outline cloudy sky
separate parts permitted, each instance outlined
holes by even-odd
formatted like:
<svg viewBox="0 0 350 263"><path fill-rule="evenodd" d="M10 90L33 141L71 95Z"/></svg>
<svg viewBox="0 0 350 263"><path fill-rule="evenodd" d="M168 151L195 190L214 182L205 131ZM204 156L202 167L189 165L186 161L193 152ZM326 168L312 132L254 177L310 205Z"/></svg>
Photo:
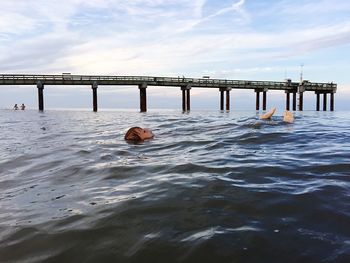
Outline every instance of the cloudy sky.
<svg viewBox="0 0 350 263"><path fill-rule="evenodd" d="M336 110L350 109L347 102L350 98L350 1L338 0L187 0L43 0L0 0L0 73L31 73L60 74L65 71L75 74L132 75L172 76L201 77L208 74L211 78L266 80L281 81L288 77L297 82L302 67L305 79L317 82L335 82L339 84L335 102ZM46 86L45 91L46 108L68 107L91 108L91 87L64 87ZM138 108L138 87L99 87L99 106L105 108ZM10 108L15 103L24 103L33 108L37 108L36 87L10 87L0 86L0 108ZM148 90L148 108L181 108L180 90L176 88L150 88ZM192 109L219 109L218 90L192 89ZM231 93L233 109L254 109L255 101L254 93L235 90ZM284 108L284 92L268 92L268 106L276 105ZM305 93L305 109L315 109L315 94Z"/></svg>

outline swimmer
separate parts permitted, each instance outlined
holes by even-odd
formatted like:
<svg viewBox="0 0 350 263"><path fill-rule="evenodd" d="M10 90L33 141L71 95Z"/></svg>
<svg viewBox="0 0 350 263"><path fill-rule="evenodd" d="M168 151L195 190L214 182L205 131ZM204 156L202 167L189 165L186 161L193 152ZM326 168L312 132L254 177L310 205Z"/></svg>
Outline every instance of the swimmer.
<svg viewBox="0 0 350 263"><path fill-rule="evenodd" d="M13 110L18 110L18 105L16 103L13 108Z"/></svg>
<svg viewBox="0 0 350 263"><path fill-rule="evenodd" d="M133 127L129 129L125 135L124 139L128 141L132 141L137 142L143 141L148 139L152 139L154 136L151 130L147 129L144 129L140 127Z"/></svg>
<svg viewBox="0 0 350 263"><path fill-rule="evenodd" d="M283 121L289 123L293 123L294 121L294 116L292 112L286 110L284 113L283 120ZM268 119L272 119L271 118L275 112L276 111L276 107L273 107L271 110L260 116L260 119L264 119L264 120Z"/></svg>
<svg viewBox="0 0 350 263"><path fill-rule="evenodd" d="M21 108L21 110L25 110L25 106L24 103L22 103Z"/></svg>

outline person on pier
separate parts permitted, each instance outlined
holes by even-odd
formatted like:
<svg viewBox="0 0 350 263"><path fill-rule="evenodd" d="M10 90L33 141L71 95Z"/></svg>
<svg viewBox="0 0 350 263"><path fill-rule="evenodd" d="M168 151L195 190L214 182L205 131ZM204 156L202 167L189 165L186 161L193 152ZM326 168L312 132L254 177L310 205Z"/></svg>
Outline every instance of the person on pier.
<svg viewBox="0 0 350 263"><path fill-rule="evenodd" d="M294 116L292 112L286 110L284 113L283 117L283 121L289 123L293 123L294 121ZM260 116L260 119L266 120L267 119L271 119L271 118L274 114L276 110L276 107L273 107L271 110Z"/></svg>
<svg viewBox="0 0 350 263"><path fill-rule="evenodd" d="M25 110L25 109L26 105L25 107L24 103L22 103L21 108L21 110Z"/></svg>
<svg viewBox="0 0 350 263"><path fill-rule="evenodd" d="M154 135L151 130L142 128L140 127L133 127L129 129L125 135L124 139L128 141L139 142L149 139L151 139L155 136Z"/></svg>

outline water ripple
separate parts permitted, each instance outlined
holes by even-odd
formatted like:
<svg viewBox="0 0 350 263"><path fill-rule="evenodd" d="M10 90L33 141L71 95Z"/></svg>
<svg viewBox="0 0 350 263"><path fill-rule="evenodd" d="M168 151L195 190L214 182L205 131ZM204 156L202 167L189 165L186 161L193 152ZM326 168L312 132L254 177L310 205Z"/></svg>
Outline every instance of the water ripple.
<svg viewBox="0 0 350 263"><path fill-rule="evenodd" d="M0 140L0 257L2 262L78 261L91 262L107 261L128 262L233 262L281 262L345 262L349 255L350 194L349 163L350 120L347 113L305 112L296 114L296 122L290 125L283 123L281 116L273 117L271 121L259 121L256 112L192 112L188 114L170 111L157 111L141 114L134 112L119 112L49 111L42 113L26 111L19 114L12 111L2 111L0 115L2 132ZM156 139L137 144L126 143L122 138L128 128L135 125L152 128Z"/></svg>

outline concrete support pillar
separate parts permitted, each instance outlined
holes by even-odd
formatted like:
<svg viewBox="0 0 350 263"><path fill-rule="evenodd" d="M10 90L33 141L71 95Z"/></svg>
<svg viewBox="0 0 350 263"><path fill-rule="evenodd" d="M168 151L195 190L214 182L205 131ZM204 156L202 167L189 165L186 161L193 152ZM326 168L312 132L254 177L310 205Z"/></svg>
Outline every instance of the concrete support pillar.
<svg viewBox="0 0 350 263"><path fill-rule="evenodd" d="M43 94L44 86L40 81L37 83L38 95L38 107L39 111L43 111L44 109L44 98Z"/></svg>
<svg viewBox="0 0 350 263"><path fill-rule="evenodd" d="M323 93L323 111L327 111L327 93Z"/></svg>
<svg viewBox="0 0 350 263"><path fill-rule="evenodd" d="M286 91L286 110L288 110L289 112L290 108L290 92Z"/></svg>
<svg viewBox="0 0 350 263"><path fill-rule="evenodd" d="M299 111L303 111L303 92L299 92Z"/></svg>
<svg viewBox="0 0 350 263"><path fill-rule="evenodd" d="M228 88L226 91L226 110L229 111L230 109L230 91Z"/></svg>
<svg viewBox="0 0 350 263"><path fill-rule="evenodd" d="M187 106L187 111L190 111L190 89L187 89L186 92L187 100L186 98Z"/></svg>
<svg viewBox="0 0 350 263"><path fill-rule="evenodd" d="M334 111L334 93L332 93L334 92L330 93L330 111Z"/></svg>
<svg viewBox="0 0 350 263"><path fill-rule="evenodd" d="M186 111L186 105L187 107L186 102L186 90L184 89L182 89L182 110L185 111Z"/></svg>
<svg viewBox="0 0 350 263"><path fill-rule="evenodd" d="M222 111L224 110L224 106L225 104L225 108L228 112L230 109L230 94L231 88L221 88L219 89L220 93L220 110ZM226 101L225 98L225 93L226 95Z"/></svg>
<svg viewBox="0 0 350 263"><path fill-rule="evenodd" d="M148 84L144 83L140 85L139 84L140 98L140 112L146 112L147 110L147 97L146 93L147 85Z"/></svg>
<svg viewBox="0 0 350 263"><path fill-rule="evenodd" d="M266 110L267 93L268 89L266 88L262 89L255 89L256 95L256 110L260 110L260 92L264 93L263 94L263 104L262 106L263 110Z"/></svg>
<svg viewBox="0 0 350 263"><path fill-rule="evenodd" d="M302 83L301 86L300 84L298 88L299 98L299 111L303 111L303 94L305 91L305 87Z"/></svg>
<svg viewBox="0 0 350 263"><path fill-rule="evenodd" d="M182 93L182 108L184 112L186 111L190 111L190 92L191 86L189 85L185 86L183 86L181 87Z"/></svg>
<svg viewBox="0 0 350 263"><path fill-rule="evenodd" d="M317 92L316 95L316 111L320 111L320 93Z"/></svg>
<svg viewBox="0 0 350 263"><path fill-rule="evenodd" d="M224 90L220 89L220 110L223 111L224 109Z"/></svg>
<svg viewBox="0 0 350 263"><path fill-rule="evenodd" d="M293 111L296 111L296 92L293 92L293 106L292 104L293 108Z"/></svg>
<svg viewBox="0 0 350 263"><path fill-rule="evenodd" d="M255 90L256 94L256 110L259 110L260 108L260 91L259 90Z"/></svg>
<svg viewBox="0 0 350 263"><path fill-rule="evenodd" d="M98 108L97 95L97 90L98 86L96 82L94 82L92 86L93 94L93 111L96 112L97 112Z"/></svg>

